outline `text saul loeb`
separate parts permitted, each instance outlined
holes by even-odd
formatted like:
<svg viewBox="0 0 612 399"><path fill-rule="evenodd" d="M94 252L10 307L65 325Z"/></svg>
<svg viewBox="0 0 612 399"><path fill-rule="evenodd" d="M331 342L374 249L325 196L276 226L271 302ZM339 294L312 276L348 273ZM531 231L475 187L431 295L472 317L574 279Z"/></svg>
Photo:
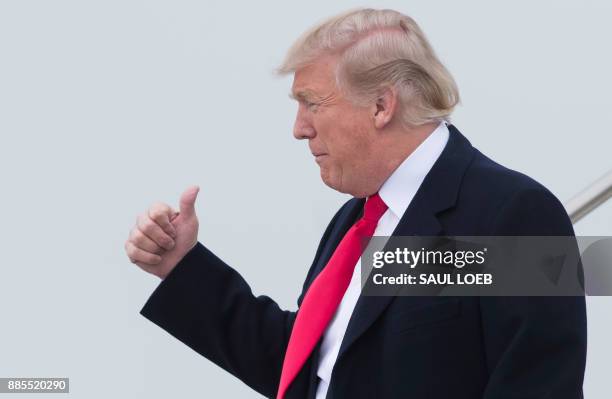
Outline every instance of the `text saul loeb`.
<svg viewBox="0 0 612 399"><path fill-rule="evenodd" d="M485 261L486 248L476 251L446 251L421 249L416 251L405 248L397 248L393 251L374 251L372 266L377 269L381 269L385 264L393 264L404 265L412 269L419 265L446 266L451 265L458 269L462 269L465 265L482 265ZM372 282L377 285L394 285L398 284L405 285L491 285L493 281L492 273L461 273L457 274L441 273L432 273L412 274L404 273L394 276L386 276L381 273L375 273L372 277Z"/></svg>

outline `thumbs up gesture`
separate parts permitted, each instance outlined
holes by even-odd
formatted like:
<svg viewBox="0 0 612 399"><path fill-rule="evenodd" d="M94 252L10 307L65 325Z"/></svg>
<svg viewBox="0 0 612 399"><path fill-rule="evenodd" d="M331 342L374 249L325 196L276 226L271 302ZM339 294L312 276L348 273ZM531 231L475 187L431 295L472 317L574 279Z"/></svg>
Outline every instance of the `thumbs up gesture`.
<svg viewBox="0 0 612 399"><path fill-rule="evenodd" d="M143 214L139 215L135 225L132 229L125 244L125 250L131 262L136 264L144 270L163 279L167 276L181 259L196 245L199 224L195 210L195 203L200 187L193 186L186 189L180 197L180 206L178 211L163 203L155 203Z"/></svg>

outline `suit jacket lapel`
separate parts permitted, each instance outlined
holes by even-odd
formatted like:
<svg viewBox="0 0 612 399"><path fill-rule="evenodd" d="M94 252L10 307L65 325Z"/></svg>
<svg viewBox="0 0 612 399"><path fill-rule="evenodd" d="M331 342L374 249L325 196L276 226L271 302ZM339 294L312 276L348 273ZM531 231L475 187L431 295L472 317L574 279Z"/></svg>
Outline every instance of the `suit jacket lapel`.
<svg viewBox="0 0 612 399"><path fill-rule="evenodd" d="M326 266L334 251L346 233L350 228L361 216L365 199L352 198L347 205L345 211L339 217L333 230L322 251L318 261L312 274L311 280L308 284L309 287L316 277L322 270Z"/></svg>
<svg viewBox="0 0 612 399"><path fill-rule="evenodd" d="M442 233L442 227L436 214L453 206L456 200L463 175L473 156L474 149L469 142L453 125L449 125L450 137L444 150L424 180L392 235L397 236L408 236L412 235L427 236L435 236ZM361 295L354 310L342 343L336 363L340 361L342 356L350 347L374 322L396 296L365 296Z"/></svg>

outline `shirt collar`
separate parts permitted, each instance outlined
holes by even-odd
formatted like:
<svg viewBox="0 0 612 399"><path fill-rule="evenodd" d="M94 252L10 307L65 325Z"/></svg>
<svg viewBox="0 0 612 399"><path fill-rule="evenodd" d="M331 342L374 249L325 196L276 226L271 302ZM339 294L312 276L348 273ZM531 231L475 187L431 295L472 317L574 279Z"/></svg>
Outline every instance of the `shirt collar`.
<svg viewBox="0 0 612 399"><path fill-rule="evenodd" d="M418 190L422 182L442 152L448 141L449 135L449 131L445 121L442 121L434 131L408 156L382 185L378 193L389 209L397 218L401 218Z"/></svg>

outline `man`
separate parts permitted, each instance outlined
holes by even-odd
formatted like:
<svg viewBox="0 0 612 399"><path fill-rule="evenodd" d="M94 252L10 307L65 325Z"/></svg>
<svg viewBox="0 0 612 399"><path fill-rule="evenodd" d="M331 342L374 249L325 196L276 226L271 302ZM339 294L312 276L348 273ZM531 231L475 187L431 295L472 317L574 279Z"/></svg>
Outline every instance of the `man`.
<svg viewBox="0 0 612 399"><path fill-rule="evenodd" d="M479 236L528 235L574 235L571 223L561 204L546 188L528 177L499 165L480 153L447 119L460 98L452 77L440 62L414 20L395 11L363 9L337 16L306 32L289 51L279 73L294 73L292 92L299 105L294 131L295 138L307 140L324 182L333 189L353 196L334 216L323 235L298 300L299 312L282 311L268 296L255 297L242 277L197 240L198 222L194 208L198 187L188 188L181 197L179 213L166 204L156 204L140 217L125 246L131 261L163 279L142 310L143 315L204 356L228 371L268 398L427 398L432 399L581 398L586 352L586 320L584 297L379 297L360 295L358 237L401 235L464 235Z"/></svg>

